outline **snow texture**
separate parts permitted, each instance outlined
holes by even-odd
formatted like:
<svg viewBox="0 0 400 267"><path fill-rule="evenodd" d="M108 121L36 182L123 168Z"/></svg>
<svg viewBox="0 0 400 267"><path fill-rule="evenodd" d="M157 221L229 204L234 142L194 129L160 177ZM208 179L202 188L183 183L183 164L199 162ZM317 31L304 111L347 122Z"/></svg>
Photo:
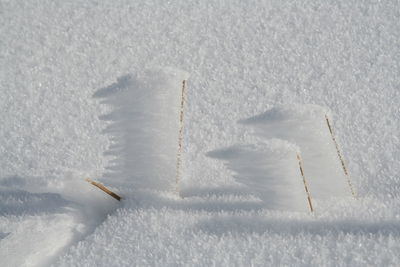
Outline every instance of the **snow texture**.
<svg viewBox="0 0 400 267"><path fill-rule="evenodd" d="M400 5L398 1L351 0L319 1L162 1L81 1L14 1L0 0L0 266L11 266L384 266L398 266L400 262L400 140L398 136L400 129ZM255 191L249 191L232 170L226 167L229 160L217 160L206 155L211 151L234 146L244 149L265 141L260 132L271 123L271 110L288 110L289 119L304 108L308 116L309 104L329 108L333 128L349 170L358 198L337 197L321 200L315 213L268 209ZM134 110L124 105L134 101L133 92L145 93L144 88L179 90L169 75L147 75L145 71L170 67L189 71L185 120L181 198L167 190L164 183L158 190L149 180L129 180L134 175L127 163L145 152L133 150L132 136L126 135L134 126L126 115ZM98 179L125 198L120 203L84 181L85 177ZM98 97L103 88L115 88L118 92ZM236 123L258 115L260 120L249 124ZM107 121L105 116L118 110L123 109L123 113ZM156 177L159 170L146 170L157 178L168 182L170 177ZM138 181L148 190L135 190L133 181ZM147 80L150 86L137 86L137 78ZM171 107L159 108L150 106L149 111L160 112ZM321 110L322 121L312 127L325 127ZM177 146L175 140L161 146ZM305 166L306 175L310 170L323 171ZM152 120L151 132L159 122ZM177 73L176 80L187 76Z"/></svg>

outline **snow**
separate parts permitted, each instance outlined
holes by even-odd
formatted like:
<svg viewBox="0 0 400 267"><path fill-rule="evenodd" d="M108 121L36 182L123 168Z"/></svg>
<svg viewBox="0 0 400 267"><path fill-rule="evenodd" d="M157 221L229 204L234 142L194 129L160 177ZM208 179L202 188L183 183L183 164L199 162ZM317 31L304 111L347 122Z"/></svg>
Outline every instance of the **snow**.
<svg viewBox="0 0 400 267"><path fill-rule="evenodd" d="M183 81L188 79L188 75L182 71L171 69L148 71L142 74L126 75L118 78L117 82L96 92L93 97L103 99L103 103L109 105L111 109L110 113L102 115L101 119L110 122L104 132L113 142L106 153L113 158L109 165L103 179L112 183L136 189L149 189L170 190L176 186L175 181L177 162L178 143L180 127L180 117Z"/></svg>
<svg viewBox="0 0 400 267"><path fill-rule="evenodd" d="M101 229L92 236L77 245L56 265L65 266L77 265L84 266L93 266L97 264L108 266L228 266L233 263L239 266L289 265L301 266L308 265L337 265L342 266L389 265L397 262L399 247L397 236L392 234L400 229L396 223L383 223L379 220L367 223L360 218L351 217L350 221L332 217L321 218L317 221L310 217L283 213L257 212L237 212L233 214L228 212L210 213L195 210L143 209L133 210L125 209L119 211L102 225Z"/></svg>
<svg viewBox="0 0 400 267"><path fill-rule="evenodd" d="M83 180L76 179L76 174L68 174L62 179L31 177L22 178L17 176L2 179L0 183L1 216L0 225L3 236L0 245L0 254L3 266L47 266L56 260L63 252L66 246L73 244L92 232L106 217L118 207L119 203L95 188Z"/></svg>
<svg viewBox="0 0 400 267"><path fill-rule="evenodd" d="M242 190L259 197L263 202L265 208L281 210L305 211L309 210L306 193L299 167L296 157L299 149L294 145L284 141L278 140L273 140L266 143L262 143L243 145L237 145L224 149L214 151L208 154L209 156L226 161L227 167L234 172L234 177L237 182L246 186Z"/></svg>
<svg viewBox="0 0 400 267"><path fill-rule="evenodd" d="M334 144L327 121L329 111L317 105L290 105L290 107L275 107L261 114L245 120L241 122L246 125L250 125L256 128L255 134L265 139L272 138L281 138L294 143L299 146L302 163L308 181L307 182L313 198L325 200L334 197L344 197L352 195L352 189L349 185L348 181L351 177L346 177Z"/></svg>
<svg viewBox="0 0 400 267"><path fill-rule="evenodd" d="M397 266L400 261L400 178L399 104L400 68L400 9L397 1L316 1L294 2L270 1L135 1L2 1L0 7L0 266L248 266L282 265L305 266ZM271 138L278 138L299 148L303 156L305 175L310 178L323 175L326 179L343 181L339 162L324 122L324 112L310 113L310 105L326 108L358 197L336 195L332 198L322 196L314 213L290 209L281 202L268 206L264 195L247 184L253 176L243 175L244 167L253 175L261 165L252 165L249 158L242 160L239 154L260 155L268 160ZM172 122L180 95L170 94L166 103L156 99L162 92L181 91L181 80L187 78L187 83L182 174L180 196L168 189L172 168L176 166L176 150L173 165L164 161L144 135L133 136L133 129L142 129L143 119L127 115L140 109L168 118L168 122L154 116L148 128L163 154L171 156L173 147L177 148L176 121ZM287 120L304 118L322 118L311 127L323 129L322 137L313 132L301 131ZM100 181L124 197L120 203L83 180L87 177ZM306 136L329 154L314 156L301 140ZM271 127L271 114L273 110L284 111L277 123L280 132L262 132ZM139 156L145 156L165 166L149 168L152 162L135 165ZM212 151L233 148L235 153L219 155L230 159L211 158ZM139 166L155 179L139 179L134 166ZM273 173L289 159L284 157L266 171ZM156 127L165 127L166 143L157 133ZM284 177L290 178L293 164L283 171ZM278 144L278 153L289 153L290 149ZM152 154L135 149L141 142ZM147 97L145 103L136 99L141 94ZM312 165L314 160L319 160L322 168ZM280 196L287 195L289 191L279 190ZM166 176L159 176L163 167Z"/></svg>

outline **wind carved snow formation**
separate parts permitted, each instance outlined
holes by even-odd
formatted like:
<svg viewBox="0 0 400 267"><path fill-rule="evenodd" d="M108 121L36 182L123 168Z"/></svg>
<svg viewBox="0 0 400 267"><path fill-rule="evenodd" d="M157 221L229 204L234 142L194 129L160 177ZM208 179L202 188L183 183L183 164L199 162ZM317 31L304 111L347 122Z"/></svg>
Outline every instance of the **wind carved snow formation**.
<svg viewBox="0 0 400 267"><path fill-rule="evenodd" d="M330 112L325 108L315 105L291 105L290 107L282 106L273 108L259 115L238 122L244 126L251 127L250 131L263 142L259 143L242 144L209 153L210 156L224 161L227 167L233 171L236 181L249 187L264 203L267 208L283 210L290 210L303 211L307 209L313 211L313 205L337 197L348 197L352 195L353 189L349 183L349 178L343 170L333 138L326 122L326 117ZM297 164L295 154L299 155ZM301 182L302 178L304 182L302 186Z"/></svg>
<svg viewBox="0 0 400 267"><path fill-rule="evenodd" d="M188 74L182 70L168 69L148 70L132 75L126 75L118 78L117 82L98 91L94 96L104 99L103 103L110 105L112 110L109 114L102 115L101 119L110 122L104 132L113 142L106 154L113 157L104 176L109 184L116 186L120 185L127 186L134 190L148 189L159 190L170 190L176 187L177 163L181 159L177 159L178 147L181 136L182 83L188 78Z"/></svg>
<svg viewBox="0 0 400 267"><path fill-rule="evenodd" d="M233 173L235 180L263 202L264 207L271 209L302 211L313 210L318 203L333 198L351 196L352 188L339 160L336 141L331 131L331 125L327 121L329 110L317 105L293 105L275 107L259 115L238 122L246 127L258 142L238 144L210 152L208 156L224 161L226 165ZM113 156L105 176L111 185L128 184L134 189L175 190L179 192L179 185L181 177L183 130L183 114L185 99L186 80L189 75L184 72L171 69L145 71L134 75L126 75L118 78L117 82L98 91L95 96L103 99L105 103L112 107L112 111L100 118L108 121L109 125L104 131L114 141L107 154Z"/></svg>

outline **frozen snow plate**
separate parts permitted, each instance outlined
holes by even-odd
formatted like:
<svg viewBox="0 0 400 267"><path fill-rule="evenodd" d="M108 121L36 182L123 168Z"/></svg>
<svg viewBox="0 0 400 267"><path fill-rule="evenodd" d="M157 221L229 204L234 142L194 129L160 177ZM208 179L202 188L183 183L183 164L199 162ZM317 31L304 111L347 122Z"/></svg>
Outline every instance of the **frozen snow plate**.
<svg viewBox="0 0 400 267"><path fill-rule="evenodd" d="M104 131L113 142L107 154L113 156L104 179L110 184L127 186L136 189L170 190L174 188L177 171L177 158L183 81L189 77L187 73L173 69L149 70L134 75L130 74L118 78L117 82L99 90L94 96L104 99L112 108L112 113L101 116L101 119L109 121L109 125Z"/></svg>
<svg viewBox="0 0 400 267"><path fill-rule="evenodd" d="M342 197L351 196L351 189L348 183L348 179L345 175L342 167L326 121L325 115L330 113L327 109L316 105L292 105L288 106L275 107L260 115L242 121L243 124L253 126L255 130L256 135L265 139L276 138L280 138L296 144L300 148L303 160L304 171L308 179L309 188L313 199L326 200L333 197Z"/></svg>
<svg viewBox="0 0 400 267"><path fill-rule="evenodd" d="M300 211L305 211L309 210L306 191L304 186L296 157L298 150L296 146L285 141L276 139L265 143L261 143L244 145L237 145L224 149L218 150L208 153L209 156L220 159L225 161L228 168L234 172L234 177L236 181L247 186L248 190L253 193L263 201L265 207L270 209Z"/></svg>

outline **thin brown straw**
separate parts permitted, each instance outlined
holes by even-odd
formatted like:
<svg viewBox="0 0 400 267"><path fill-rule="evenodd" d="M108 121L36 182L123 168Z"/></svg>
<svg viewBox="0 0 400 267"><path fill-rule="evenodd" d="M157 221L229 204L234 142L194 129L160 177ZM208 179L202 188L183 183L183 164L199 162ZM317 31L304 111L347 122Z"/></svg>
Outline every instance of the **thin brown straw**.
<svg viewBox="0 0 400 267"><path fill-rule="evenodd" d="M119 201L121 200L121 197L115 193L110 190L100 183L94 181L88 178L85 179L85 180L93 185L97 187L112 197Z"/></svg>
<svg viewBox="0 0 400 267"><path fill-rule="evenodd" d="M179 131L178 148L177 156L176 177L176 191L179 195L180 192L180 188L181 172L182 159L183 145L183 139L184 119L184 108L185 98L186 80L183 80L182 83L181 103L180 108L180 127Z"/></svg>
<svg viewBox="0 0 400 267"><path fill-rule="evenodd" d="M339 148L339 146L334 135L329 119L327 115L325 115L327 125L331 135L333 141L337 152L338 157L340 161L348 184L352 195L353 195L354 198L356 198L356 194L351 181L346 165Z"/></svg>
<svg viewBox="0 0 400 267"><path fill-rule="evenodd" d="M313 212L314 211L311 199L311 195L308 189L308 187L305 176L302 164L302 160L299 153L297 153L297 157L299 165L300 171L302 178L305 189L307 196L308 201L311 212Z"/></svg>

